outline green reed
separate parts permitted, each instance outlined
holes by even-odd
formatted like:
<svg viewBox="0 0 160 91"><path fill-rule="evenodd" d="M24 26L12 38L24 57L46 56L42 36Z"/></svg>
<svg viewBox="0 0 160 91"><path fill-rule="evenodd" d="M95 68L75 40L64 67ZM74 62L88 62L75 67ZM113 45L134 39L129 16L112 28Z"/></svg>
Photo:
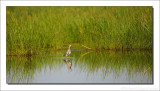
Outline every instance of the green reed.
<svg viewBox="0 0 160 91"><path fill-rule="evenodd" d="M134 49L152 49L153 31L153 20L152 11L153 13L152 7L77 7L79 6L73 7L23 7L7 6L6 14L7 18L7 28L6 32L7 36L7 55L28 55L39 54L42 50L47 48L60 49L66 48L69 44L84 45L94 50L109 49L119 50Z"/></svg>

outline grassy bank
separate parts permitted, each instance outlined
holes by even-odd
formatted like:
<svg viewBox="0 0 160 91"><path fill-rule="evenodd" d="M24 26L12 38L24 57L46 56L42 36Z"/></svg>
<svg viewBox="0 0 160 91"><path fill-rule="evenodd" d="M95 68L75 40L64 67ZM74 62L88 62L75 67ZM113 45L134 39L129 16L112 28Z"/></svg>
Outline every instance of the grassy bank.
<svg viewBox="0 0 160 91"><path fill-rule="evenodd" d="M122 50L127 49L152 49L152 35L153 31L152 16L152 7L7 7L6 13L7 19L7 28L6 32L7 36L7 56L12 54L16 55L23 54L29 54L27 55L37 54L43 49L49 48L58 49L62 49L68 47L68 44L73 44L84 45L90 48L98 50L105 49L118 49Z"/></svg>

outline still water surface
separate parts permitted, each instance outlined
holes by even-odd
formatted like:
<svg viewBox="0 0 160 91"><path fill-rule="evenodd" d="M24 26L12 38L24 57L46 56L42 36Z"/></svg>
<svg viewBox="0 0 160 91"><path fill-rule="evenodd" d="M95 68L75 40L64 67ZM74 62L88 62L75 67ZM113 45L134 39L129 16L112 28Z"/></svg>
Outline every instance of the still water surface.
<svg viewBox="0 0 160 91"><path fill-rule="evenodd" d="M89 51L79 51L73 50L70 56L71 57L65 57L61 56L66 52L64 51L57 51L51 54L41 55L36 55L31 57L13 56L7 56L7 62L6 60L7 66L6 72L7 76L7 83L91 83L89 84L96 83L126 83L124 84L132 83L136 84L137 83L143 83L152 84L153 82L152 76L153 72L153 63L152 52L150 51L133 51L123 52L105 51L101 52Z"/></svg>

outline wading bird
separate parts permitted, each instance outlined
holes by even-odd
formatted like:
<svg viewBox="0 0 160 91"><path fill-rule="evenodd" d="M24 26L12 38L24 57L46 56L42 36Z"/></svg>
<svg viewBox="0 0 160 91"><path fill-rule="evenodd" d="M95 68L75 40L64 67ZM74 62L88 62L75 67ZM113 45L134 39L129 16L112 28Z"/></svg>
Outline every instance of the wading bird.
<svg viewBox="0 0 160 91"><path fill-rule="evenodd" d="M65 56L69 56L71 53L71 45L69 45L69 47L67 51L64 55Z"/></svg>

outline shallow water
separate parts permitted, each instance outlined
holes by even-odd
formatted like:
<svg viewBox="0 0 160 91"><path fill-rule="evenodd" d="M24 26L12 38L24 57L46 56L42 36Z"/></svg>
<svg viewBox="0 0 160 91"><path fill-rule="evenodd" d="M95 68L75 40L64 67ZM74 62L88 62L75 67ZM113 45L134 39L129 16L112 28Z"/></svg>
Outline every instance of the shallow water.
<svg viewBox="0 0 160 91"><path fill-rule="evenodd" d="M152 52L150 51L129 51L125 52L119 51L120 52L108 51L99 52L91 51L72 51L70 57L65 57L61 56L66 52L64 51L57 51L53 53L55 54L37 55L30 57L11 56L7 56L7 67L6 71L7 77L6 82L9 83L55 83L53 84L62 83L82 83L80 84L87 83L91 84L94 83L106 83L110 84L121 83L127 84L129 83L138 84L143 83L152 84L153 82L152 76L153 72L153 61Z"/></svg>

